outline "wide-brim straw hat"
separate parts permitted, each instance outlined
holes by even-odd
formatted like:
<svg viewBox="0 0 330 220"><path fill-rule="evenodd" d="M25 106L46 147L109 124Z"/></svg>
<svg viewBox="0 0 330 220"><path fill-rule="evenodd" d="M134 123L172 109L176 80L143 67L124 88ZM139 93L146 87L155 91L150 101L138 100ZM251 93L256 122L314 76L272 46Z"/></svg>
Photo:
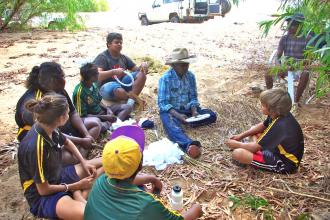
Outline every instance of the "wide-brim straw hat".
<svg viewBox="0 0 330 220"><path fill-rule="evenodd" d="M188 50L185 48L178 48L174 49L166 61L165 65L175 64L176 63L190 63L195 61L196 55L189 55Z"/></svg>

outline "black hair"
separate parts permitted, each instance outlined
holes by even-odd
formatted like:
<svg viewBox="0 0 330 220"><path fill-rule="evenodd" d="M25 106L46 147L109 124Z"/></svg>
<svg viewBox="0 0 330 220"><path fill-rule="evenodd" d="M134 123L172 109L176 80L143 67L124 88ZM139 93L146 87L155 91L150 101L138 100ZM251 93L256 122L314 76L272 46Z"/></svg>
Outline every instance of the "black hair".
<svg viewBox="0 0 330 220"><path fill-rule="evenodd" d="M117 39L118 40L123 40L122 34L114 32L112 32L108 34L106 40L107 44L111 44L113 40Z"/></svg>
<svg viewBox="0 0 330 220"><path fill-rule="evenodd" d="M98 75L98 70L96 65L92 63L87 63L83 65L80 69L80 74L83 81L87 81L91 79L94 76Z"/></svg>
<svg viewBox="0 0 330 220"><path fill-rule="evenodd" d="M143 166L143 155L142 155L140 163L137 169L131 177L129 177L129 178L134 180L138 173L142 170Z"/></svg>
<svg viewBox="0 0 330 220"><path fill-rule="evenodd" d="M34 114L38 122L48 125L52 125L59 117L65 114L68 109L69 106L66 98L62 95L61 95L54 93L48 93L39 100L35 100L33 99L29 101L24 105L26 109Z"/></svg>
<svg viewBox="0 0 330 220"><path fill-rule="evenodd" d="M46 87L51 84L55 82L54 81L64 77L64 73L61 67L58 63L52 62L45 62L38 66L34 66L31 71L27 79L26 80L25 85L27 89L41 89L41 87Z"/></svg>

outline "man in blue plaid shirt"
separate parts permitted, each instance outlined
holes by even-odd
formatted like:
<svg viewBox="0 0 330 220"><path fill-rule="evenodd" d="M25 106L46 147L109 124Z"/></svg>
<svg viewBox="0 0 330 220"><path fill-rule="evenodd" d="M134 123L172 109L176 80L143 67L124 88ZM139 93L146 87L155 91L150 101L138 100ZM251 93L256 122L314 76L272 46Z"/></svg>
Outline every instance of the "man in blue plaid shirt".
<svg viewBox="0 0 330 220"><path fill-rule="evenodd" d="M197 93L196 82L194 74L188 70L189 68L189 64L193 56L189 56L187 49L183 48L177 48L172 53L166 64L172 66L169 70L163 74L159 81L158 92L158 104L161 120L165 130L170 140L178 144L183 151L187 152L188 155L194 158L198 157L201 153L201 145L199 141L193 140L186 135L182 127L183 124L187 124L192 127L196 127L209 124L216 121L216 113L208 109L201 109L200 105L197 98ZM201 115L209 113L210 117L199 121L187 123L186 118L194 116Z"/></svg>

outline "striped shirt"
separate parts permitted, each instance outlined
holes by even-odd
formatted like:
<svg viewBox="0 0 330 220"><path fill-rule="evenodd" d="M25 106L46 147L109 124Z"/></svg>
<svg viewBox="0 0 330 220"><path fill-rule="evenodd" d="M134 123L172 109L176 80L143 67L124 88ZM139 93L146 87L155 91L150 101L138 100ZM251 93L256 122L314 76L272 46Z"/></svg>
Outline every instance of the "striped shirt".
<svg viewBox="0 0 330 220"><path fill-rule="evenodd" d="M101 95L99 94L99 90L95 82L90 88L87 88L81 81L75 88L73 94L73 101L78 113L81 117L85 117L89 114L97 115L98 114L102 111L100 104L102 99Z"/></svg>
<svg viewBox="0 0 330 220"><path fill-rule="evenodd" d="M38 124L34 124L20 144L18 150L18 165L21 184L26 198L30 207L34 207L40 198L42 196L37 192L36 183L42 183L47 182L50 184L60 184L61 179L62 159L62 148L66 140L62 133L57 130L52 133L52 140L47 134Z"/></svg>
<svg viewBox="0 0 330 220"><path fill-rule="evenodd" d="M301 128L299 124L291 113L288 113L288 115L274 119L273 120L270 116L264 121L264 125L266 128L263 133L258 139L257 143L262 146L262 151L267 150L280 157L284 163L298 167L302 158L304 151L304 139L303 134Z"/></svg>
<svg viewBox="0 0 330 220"><path fill-rule="evenodd" d="M44 94L41 90L37 89L28 89L19 100L17 103L16 107L15 120L19 128L17 136L17 138L20 142L22 140L28 131L34 123L34 119L33 114L29 111L25 109L25 105L29 100L33 100L34 99L38 100L42 98ZM75 111L75 108L68 94L64 89L63 92L59 92L58 94L62 95L66 98L69 105L69 113L70 117Z"/></svg>

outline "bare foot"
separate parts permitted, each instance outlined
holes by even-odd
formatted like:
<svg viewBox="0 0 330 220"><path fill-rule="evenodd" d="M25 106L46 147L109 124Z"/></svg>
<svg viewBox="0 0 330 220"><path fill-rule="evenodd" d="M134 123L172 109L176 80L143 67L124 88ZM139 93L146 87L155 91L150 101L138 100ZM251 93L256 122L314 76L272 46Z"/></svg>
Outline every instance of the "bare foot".
<svg viewBox="0 0 330 220"><path fill-rule="evenodd" d="M199 157L201 155L201 151L200 147L199 147L196 145L190 145L187 151L187 153L190 157L195 158Z"/></svg>

